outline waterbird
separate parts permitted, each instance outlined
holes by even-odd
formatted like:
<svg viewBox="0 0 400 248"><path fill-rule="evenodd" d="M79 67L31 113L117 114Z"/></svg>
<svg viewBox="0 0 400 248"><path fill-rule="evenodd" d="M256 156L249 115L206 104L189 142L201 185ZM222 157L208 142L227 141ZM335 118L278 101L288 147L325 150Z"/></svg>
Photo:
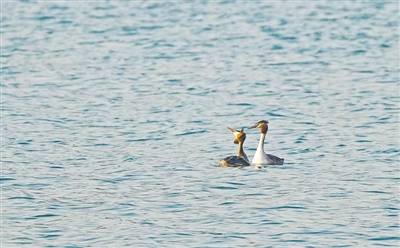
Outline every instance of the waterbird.
<svg viewBox="0 0 400 248"><path fill-rule="evenodd" d="M246 138L246 134L243 130L243 128L240 130L236 130L232 128L228 127L229 131L230 130L234 136L234 140L233 142L238 145L237 155L231 156L229 156L219 161L219 165L223 167L240 167L249 166L250 164L246 154L245 153L243 147L244 142Z"/></svg>
<svg viewBox="0 0 400 248"><path fill-rule="evenodd" d="M255 128L259 128L260 130L260 138L258 146L255 154L253 158L251 163L254 165L281 165L284 163L284 159L270 154L266 154L264 151L264 143L265 139L268 129L268 124L269 122L265 120L260 120L262 121L259 121L254 125L248 128L250 129Z"/></svg>

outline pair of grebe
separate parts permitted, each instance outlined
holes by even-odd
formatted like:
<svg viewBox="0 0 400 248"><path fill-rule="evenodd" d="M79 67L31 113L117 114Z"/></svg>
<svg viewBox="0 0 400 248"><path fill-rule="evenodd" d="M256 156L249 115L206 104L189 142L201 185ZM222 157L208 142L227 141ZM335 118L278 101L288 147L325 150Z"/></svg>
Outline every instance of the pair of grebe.
<svg viewBox="0 0 400 248"><path fill-rule="evenodd" d="M268 124L269 122L265 120L261 120L254 125L248 128L260 128L260 138L258 146L255 154L252 160L251 164L256 166L267 165L282 165L285 159L274 156L275 155L267 154L264 151L264 143L265 139L268 129ZM236 156L230 156L223 159L219 162L221 166L226 167L240 167L249 166L250 163L244 151L243 146L244 142L246 138L246 134L243 130L243 127L241 130L237 130L227 127L233 133L234 137L234 143L238 145L238 151Z"/></svg>

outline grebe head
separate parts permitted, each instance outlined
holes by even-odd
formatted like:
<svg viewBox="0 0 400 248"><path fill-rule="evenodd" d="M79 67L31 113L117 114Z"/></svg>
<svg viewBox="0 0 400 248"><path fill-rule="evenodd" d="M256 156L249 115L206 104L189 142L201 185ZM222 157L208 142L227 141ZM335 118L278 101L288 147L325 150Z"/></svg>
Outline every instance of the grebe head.
<svg viewBox="0 0 400 248"><path fill-rule="evenodd" d="M234 141L232 141L236 144L239 144L241 142L243 143L246 138L246 134L243 130L243 128L240 130L236 130L232 128L228 127L229 130L233 133L234 137Z"/></svg>
<svg viewBox="0 0 400 248"><path fill-rule="evenodd" d="M266 133L268 129L268 123L270 123L266 120L261 120L259 121L254 125L250 127L249 128L249 129L254 128L260 128L260 132L262 133Z"/></svg>

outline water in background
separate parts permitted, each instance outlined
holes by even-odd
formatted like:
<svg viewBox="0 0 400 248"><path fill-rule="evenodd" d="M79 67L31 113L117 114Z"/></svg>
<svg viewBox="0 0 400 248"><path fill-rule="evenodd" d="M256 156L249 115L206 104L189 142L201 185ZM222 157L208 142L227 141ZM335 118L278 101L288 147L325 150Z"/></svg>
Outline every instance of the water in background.
<svg viewBox="0 0 400 248"><path fill-rule="evenodd" d="M193 2L129 1L2 1L1 32L1 92L2 228L1 239L4 247L237 247L342 247L399 246L399 100L399 8L397 1L199 1ZM233 137L226 128L248 126L261 119L267 119L271 122L266 144L267 152L285 158L285 166L271 166L261 169L225 169L217 167L218 160L235 152ZM259 135L255 130L248 132L245 148L250 158L254 154Z"/></svg>

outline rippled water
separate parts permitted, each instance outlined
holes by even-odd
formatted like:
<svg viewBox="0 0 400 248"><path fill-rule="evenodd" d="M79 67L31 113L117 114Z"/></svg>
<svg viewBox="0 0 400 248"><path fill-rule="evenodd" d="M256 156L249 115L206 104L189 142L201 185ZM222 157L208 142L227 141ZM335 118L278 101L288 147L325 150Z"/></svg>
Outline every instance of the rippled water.
<svg viewBox="0 0 400 248"><path fill-rule="evenodd" d="M1 90L2 228L1 239L4 247L238 247L344 247L399 246L399 153L399 9L397 1L283 1L199 1L193 2L115 1L2 1L1 32ZM232 136L225 126L241 127L252 124L261 119L271 121L266 146L268 152L285 158L285 166L269 166L262 169L225 169L217 167L218 160L235 152ZM245 145L248 155L253 156L259 135L256 131L249 131Z"/></svg>

